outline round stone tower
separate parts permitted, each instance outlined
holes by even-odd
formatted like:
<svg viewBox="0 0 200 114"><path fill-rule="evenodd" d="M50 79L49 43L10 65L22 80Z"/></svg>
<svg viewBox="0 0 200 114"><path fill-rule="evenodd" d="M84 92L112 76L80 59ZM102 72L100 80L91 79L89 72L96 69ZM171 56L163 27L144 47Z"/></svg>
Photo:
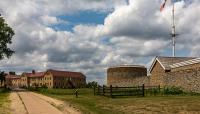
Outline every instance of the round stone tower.
<svg viewBox="0 0 200 114"><path fill-rule="evenodd" d="M144 83L145 83L145 81L147 77L147 70L144 66L138 65L123 65L121 66L117 66L111 67L107 69L107 85L110 86L108 85L117 86L133 86L140 85Z"/></svg>

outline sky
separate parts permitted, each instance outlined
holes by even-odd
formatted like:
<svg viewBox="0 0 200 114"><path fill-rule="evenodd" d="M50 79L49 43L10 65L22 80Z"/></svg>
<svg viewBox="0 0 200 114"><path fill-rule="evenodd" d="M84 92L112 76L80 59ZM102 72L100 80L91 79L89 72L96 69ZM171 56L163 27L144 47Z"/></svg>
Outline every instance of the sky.
<svg viewBox="0 0 200 114"><path fill-rule="evenodd" d="M172 56L172 43L170 35L171 29L171 15L172 3L168 2L162 12L160 12L160 6L164 0L1 0L0 5L0 12L8 24L12 27L15 32L12 42L12 44L8 46L16 52L10 59L4 59L0 61L0 69L6 71L16 71L18 74L24 72L31 72L33 69L37 71L44 71L48 69L52 69L72 71L82 72L86 75L87 81L91 81L95 80L101 84L106 84L106 72L108 67L120 65L145 65L148 69L153 60L156 56ZM176 56L196 57L200 57L200 25L200 0L178 0L174 2L175 8L175 15L176 31L179 35L176 39Z"/></svg>

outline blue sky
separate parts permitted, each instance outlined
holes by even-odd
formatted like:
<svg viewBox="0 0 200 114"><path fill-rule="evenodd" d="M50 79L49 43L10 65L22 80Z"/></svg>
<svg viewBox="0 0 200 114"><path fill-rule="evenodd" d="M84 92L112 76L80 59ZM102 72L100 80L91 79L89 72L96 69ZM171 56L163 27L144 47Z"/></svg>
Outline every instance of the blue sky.
<svg viewBox="0 0 200 114"><path fill-rule="evenodd" d="M55 0L45 1L22 0L13 2L11 1L5 0L0 2L0 10L7 23L15 30L15 35L13 38L13 43L8 46L17 52L10 58L0 61L0 69L7 71L16 71L17 73L26 72L31 72L31 68L37 71L44 71L48 69L52 69L76 71L84 73L87 77L87 81L95 80L102 84L106 84L106 70L111 66L122 65L127 64L131 65L136 64L143 65L148 68L151 64L152 60L157 56L172 56L172 46L170 34L171 30L171 13L172 5L167 3L165 8L161 13L159 10L161 3L165 0L80 0ZM198 42L200 42L200 18L199 14L200 6L200 1L196 0L180 0L175 3L176 30L179 35L176 40L176 56L193 56L197 57L200 56L200 47Z"/></svg>
<svg viewBox="0 0 200 114"><path fill-rule="evenodd" d="M90 11L81 11L76 13L68 15L63 15L57 16L58 19L66 21L66 23L62 23L52 26L54 28L58 30L62 30L73 31L73 27L80 24L85 24L92 25L103 24L104 22L104 20L109 13L110 12L106 12Z"/></svg>

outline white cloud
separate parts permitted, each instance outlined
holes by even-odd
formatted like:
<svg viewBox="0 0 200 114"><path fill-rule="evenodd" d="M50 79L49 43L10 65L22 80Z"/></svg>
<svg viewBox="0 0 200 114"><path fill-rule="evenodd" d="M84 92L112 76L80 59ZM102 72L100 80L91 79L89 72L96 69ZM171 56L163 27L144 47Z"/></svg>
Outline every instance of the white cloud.
<svg viewBox="0 0 200 114"><path fill-rule="evenodd" d="M41 17L42 22L46 25L58 24L59 22L59 20L55 17L50 16L46 15L42 16Z"/></svg>

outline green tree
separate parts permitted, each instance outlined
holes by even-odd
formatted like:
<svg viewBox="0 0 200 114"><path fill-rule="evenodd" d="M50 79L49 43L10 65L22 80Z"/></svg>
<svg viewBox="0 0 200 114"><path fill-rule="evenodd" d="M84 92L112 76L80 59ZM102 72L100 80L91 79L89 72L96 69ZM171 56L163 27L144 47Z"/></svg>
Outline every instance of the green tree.
<svg viewBox="0 0 200 114"><path fill-rule="evenodd" d="M4 81L4 85L5 83L5 77L6 75L4 71L0 71L0 77L1 87Z"/></svg>
<svg viewBox="0 0 200 114"><path fill-rule="evenodd" d="M5 21L3 17L2 18L0 14L0 60L4 59L5 57L7 58L11 57L14 52L14 51L9 48L8 49L8 44L10 44L13 42L11 41L14 34L14 32L11 27L9 27L7 23Z"/></svg>
<svg viewBox="0 0 200 114"><path fill-rule="evenodd" d="M16 73L13 71L9 71L10 76L11 75L15 75Z"/></svg>
<svg viewBox="0 0 200 114"><path fill-rule="evenodd" d="M90 88L97 87L98 83L95 81L91 81L93 82L88 82L86 86L88 88Z"/></svg>

